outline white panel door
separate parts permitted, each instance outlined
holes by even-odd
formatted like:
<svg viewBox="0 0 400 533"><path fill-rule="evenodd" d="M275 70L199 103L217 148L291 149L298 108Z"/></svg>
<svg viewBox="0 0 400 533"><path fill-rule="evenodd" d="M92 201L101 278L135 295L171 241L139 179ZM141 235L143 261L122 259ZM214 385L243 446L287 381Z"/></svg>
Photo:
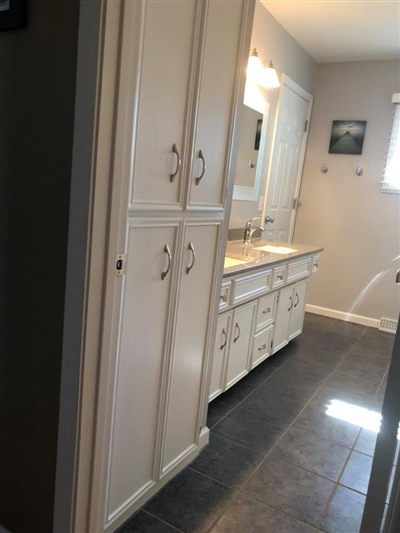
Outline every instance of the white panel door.
<svg viewBox="0 0 400 533"><path fill-rule="evenodd" d="M303 328L304 316L308 284L309 278L303 280L296 283L293 290L293 306L290 313L289 330L289 341L295 337L301 333Z"/></svg>
<svg viewBox="0 0 400 533"><path fill-rule="evenodd" d="M194 151L190 190L190 204L194 206L217 207L222 208L224 199L225 171L230 133L231 112L232 108L236 73L243 1L225 2L218 0L211 0L209 4L200 90L197 126L194 143Z"/></svg>
<svg viewBox="0 0 400 533"><path fill-rule="evenodd" d="M232 385L242 377L248 373L250 367L251 345L253 337L254 320L257 307L257 300L248 304L235 308L231 328L230 347L228 359L227 373L226 382L227 380L226 389Z"/></svg>
<svg viewBox="0 0 400 533"><path fill-rule="evenodd" d="M193 48L192 38L196 34L195 25L201 5L192 0L179 1L173 0L148 0L143 3L144 9L140 56L141 62L139 75L140 85L137 109L137 121L134 138L133 157L134 165L131 204L179 204L182 189L182 158L186 148L185 142L188 99Z"/></svg>
<svg viewBox="0 0 400 533"><path fill-rule="evenodd" d="M305 147L307 136L305 125L310 112L311 102L283 83L280 91L273 144L266 195L264 216L274 221L265 221L265 231L264 235L268 240L285 242L291 240L297 204L295 198L299 189L303 164Z"/></svg>
<svg viewBox="0 0 400 533"><path fill-rule="evenodd" d="M171 286L176 248L177 222L164 222L160 224L150 222L146 225L128 224L127 247L127 263L121 308L113 408L108 481L107 519L111 520L116 511L137 498L153 484L155 477L155 460L158 435L158 425L160 405L160 391L164 363L168 353L167 327L171 313ZM171 264L166 251L166 245L171 254Z"/></svg>
<svg viewBox="0 0 400 533"><path fill-rule="evenodd" d="M231 311L222 315L218 318L216 336L212 364L212 372L209 397L210 401L223 392L225 383L224 378L226 362L226 358L229 347L230 326L232 321L232 311Z"/></svg>
<svg viewBox="0 0 400 533"><path fill-rule="evenodd" d="M207 339L209 328L211 297L214 280L216 252L221 222L199 223L185 222L184 250L180 276L179 303L169 387L163 460L163 474L197 446L200 431L199 412L201 388L203 377Z"/></svg>

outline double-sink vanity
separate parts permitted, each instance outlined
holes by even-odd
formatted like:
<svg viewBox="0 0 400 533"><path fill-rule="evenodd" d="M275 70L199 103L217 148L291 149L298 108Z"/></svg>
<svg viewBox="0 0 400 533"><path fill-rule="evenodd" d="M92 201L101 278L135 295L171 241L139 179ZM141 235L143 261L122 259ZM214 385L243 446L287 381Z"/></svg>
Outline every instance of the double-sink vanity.
<svg viewBox="0 0 400 533"><path fill-rule="evenodd" d="M221 289L218 320L209 400L213 399L233 385L264 360L285 346L291 340L302 332L308 283L310 275L317 271L319 258L322 247L290 243L270 242L259 239L246 243L239 241L228 241L225 256L223 281Z"/></svg>

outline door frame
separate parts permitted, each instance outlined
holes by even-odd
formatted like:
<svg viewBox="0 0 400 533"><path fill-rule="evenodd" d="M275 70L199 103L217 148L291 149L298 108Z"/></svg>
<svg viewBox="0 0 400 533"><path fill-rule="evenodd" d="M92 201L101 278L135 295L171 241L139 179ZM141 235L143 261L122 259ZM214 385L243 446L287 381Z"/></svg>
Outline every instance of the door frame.
<svg viewBox="0 0 400 533"><path fill-rule="evenodd" d="M299 169L296 178L296 182L294 192L295 206L293 207L290 225L288 242L292 242L295 224L297 209L300 206L299 195L304 164L305 154L308 138L310 126L310 121L313 102L313 96L305 90L288 76L282 72L281 77L281 85L279 91L277 107L275 118L273 138L269 159L264 202L262 216L262 220L264 220L267 203L268 191L270 184L272 166L276 140L276 134L279 122L282 92L285 87L291 90L306 101L308 103L307 116L307 130L304 135L301 149Z"/></svg>

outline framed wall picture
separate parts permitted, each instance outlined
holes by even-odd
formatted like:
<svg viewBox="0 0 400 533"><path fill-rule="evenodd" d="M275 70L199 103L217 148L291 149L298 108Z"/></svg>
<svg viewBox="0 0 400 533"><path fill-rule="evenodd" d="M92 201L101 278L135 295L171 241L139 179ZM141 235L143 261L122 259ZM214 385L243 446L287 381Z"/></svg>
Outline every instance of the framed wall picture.
<svg viewBox="0 0 400 533"><path fill-rule="evenodd" d="M25 27L26 25L26 0L0 0L0 31L5 31Z"/></svg>
<svg viewBox="0 0 400 533"><path fill-rule="evenodd" d="M331 135L329 147L329 153L336 154L361 155L362 151L367 121L359 120L334 120L332 123Z"/></svg>

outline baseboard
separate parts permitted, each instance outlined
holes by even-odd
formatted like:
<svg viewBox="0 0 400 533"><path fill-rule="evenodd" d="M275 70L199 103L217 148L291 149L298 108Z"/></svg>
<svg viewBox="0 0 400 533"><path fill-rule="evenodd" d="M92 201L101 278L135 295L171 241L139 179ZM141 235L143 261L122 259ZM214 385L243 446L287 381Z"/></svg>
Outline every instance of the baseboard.
<svg viewBox="0 0 400 533"><path fill-rule="evenodd" d="M378 328L381 320L345 312L327 308L322 307L309 304L306 304L305 310L308 312L329 317L362 325L370 327Z"/></svg>

